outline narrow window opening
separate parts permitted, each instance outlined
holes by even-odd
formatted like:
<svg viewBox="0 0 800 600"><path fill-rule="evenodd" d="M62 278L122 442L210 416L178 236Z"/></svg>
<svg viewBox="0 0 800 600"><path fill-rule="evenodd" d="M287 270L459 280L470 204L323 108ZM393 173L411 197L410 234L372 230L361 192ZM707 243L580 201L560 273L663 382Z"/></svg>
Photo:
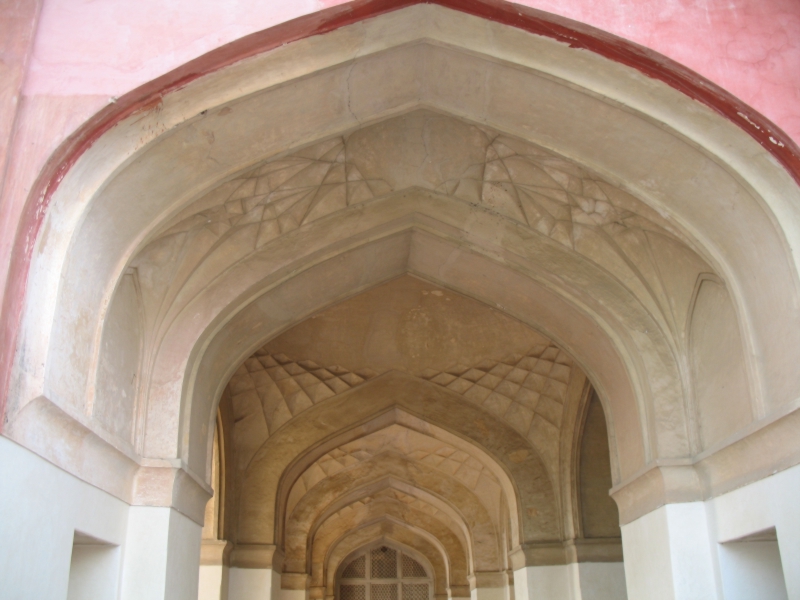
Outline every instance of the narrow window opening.
<svg viewBox="0 0 800 600"><path fill-rule="evenodd" d="M117 590L119 559L119 547L97 539L91 536L76 531L74 535L70 567L67 600L114 600L117 596Z"/></svg>
<svg viewBox="0 0 800 600"><path fill-rule="evenodd" d="M777 538L776 529L772 528L734 541L720 544L720 566L726 600L748 600L754 598L766 600L788 600L788 596Z"/></svg>

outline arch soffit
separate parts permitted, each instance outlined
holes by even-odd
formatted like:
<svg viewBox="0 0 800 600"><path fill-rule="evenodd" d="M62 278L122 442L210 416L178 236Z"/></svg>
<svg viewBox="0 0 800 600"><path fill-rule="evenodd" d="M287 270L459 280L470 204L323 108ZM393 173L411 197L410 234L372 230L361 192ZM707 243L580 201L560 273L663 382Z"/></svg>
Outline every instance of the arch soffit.
<svg viewBox="0 0 800 600"><path fill-rule="evenodd" d="M288 422L263 444L252 460L245 476L241 499L242 513L252 522L248 527L261 543L271 543L276 532L274 510L280 476L299 453L294 446L311 447L342 430L368 422L387 410L396 407L468 440L481 440L483 449L507 471L517 490L517 501L520 505L522 538L527 539L551 538L559 536L550 523L557 513L555 494L542 461L525 438L490 414L463 401L452 392L432 383L397 372L389 372L315 406ZM250 507L244 502L247 497L260 499ZM308 423L316 423L314 428L308 427Z"/></svg>
<svg viewBox="0 0 800 600"><path fill-rule="evenodd" d="M623 266L619 256L610 259L598 270L590 274L583 259L559 254L559 245L545 236L537 240L545 245L536 246L529 234L522 234L513 223L501 223L493 214L475 215L468 206L440 197L411 198L417 194L400 194L402 196L357 206L351 219L340 213L336 218L341 220L334 227L332 221L298 233L304 241L280 238L284 248L309 247L323 252L322 244L332 241L330 231L370 226L369 217L379 219L371 223L372 227L387 226L386 219L425 215L435 219L426 221L425 226L453 236L467 222L471 222L469 236L460 242L485 247L496 234L498 225L504 229L504 246L491 250L495 254L506 254L504 262L518 261L517 266L540 271L536 276L548 278L548 272L559 272L559 278L549 277L549 285L588 304L595 302L594 310L611 310L621 323L618 328L645 333L636 350L629 353L632 361L641 356L648 372L641 379L671 382L654 390L645 390L645 395L666 398L672 414L659 416L670 421L664 432L679 430L686 439L686 423L676 426L676 405L680 404L684 387L676 356L680 353L682 326L670 325L663 319L665 314L654 302L652 282L640 280L629 289L621 281L636 281L635 271ZM230 266L224 279L218 279L203 295L198 287L190 289L186 296L196 303L190 311L183 307L183 316L173 322L171 328L179 333L180 341L164 341L163 352L170 356L185 357L196 339L185 332L198 328L197 314L206 314L210 320L242 295L252 296L253 291L247 289L247 282L252 281L252 274L272 269L279 272L290 267L280 263L281 246L272 247L268 243L270 261L253 256L251 265ZM692 287L697 277L709 268L697 257L695 266L682 283L685 298L676 302L688 308ZM151 359L169 373L155 373L155 379L171 381L184 364L175 365L166 360ZM685 446L672 453L687 454L686 440L663 440L663 446ZM377 216L386 203L392 204L388 215ZM254 236L265 226L247 225ZM584 289L587 285L597 293L588 295ZM674 300L661 298L662 307ZM445 215L459 212L459 216L449 219ZM222 245L219 252L230 252L226 245ZM365 236L370 229L361 229ZM650 230L649 235L661 236ZM438 222L437 217L449 222ZM195 322L191 327L187 320Z"/></svg>
<svg viewBox="0 0 800 600"><path fill-rule="evenodd" d="M343 532L352 530L364 522L371 522L383 516L387 516L405 523L413 524L420 529L425 531L438 540L446 552L452 578L466 578L471 571L468 554L460 539L443 523L426 512L410 507L400 500L390 500L379 497L357 511L359 519L347 520L336 524L333 519L327 521L322 525L309 548L308 557L311 569L306 570L314 576L314 571L328 554L328 549ZM369 509L373 503L378 505L377 511ZM284 568L291 568L291 564L287 561Z"/></svg>
<svg viewBox="0 0 800 600"><path fill-rule="evenodd" d="M469 528L457 510L453 506L437 496L408 482L390 477L354 491L332 505L337 511L344 507L370 495L395 494L405 499L409 497L415 499L411 506L426 506L436 509L439 521L455 536L464 555L465 563L469 569L474 566L472 537ZM316 544L316 536L321 527L311 532L314 539L311 550L315 557L319 551ZM327 511L320 521L334 513ZM428 514L428 509L420 509L424 514ZM371 520L367 519L361 523Z"/></svg>
<svg viewBox="0 0 800 600"><path fill-rule="evenodd" d="M512 537L518 543L519 536L518 525L517 491L507 472L500 464L485 451L474 443L437 426L405 412L399 408L394 408L369 422L334 437L297 458L282 474L277 493L277 511L276 522L280 529L277 537L280 541L285 523L289 518L293 508L290 504L290 489L294 490L307 468L334 449L358 439L380 433L392 428L399 428L413 434L423 436L429 440L467 454L479 461L496 481L502 490L502 501L508 503L508 515L514 515L511 519ZM469 533L461 518L451 508L447 503L437 500L432 496L424 496L426 501L449 515L454 521L459 523L464 535L468 537ZM326 510L321 517L324 518L331 510ZM348 493L342 500L352 498ZM312 526L311 536L314 530Z"/></svg>
<svg viewBox="0 0 800 600"><path fill-rule="evenodd" d="M413 231L410 236L391 235L368 243L296 274L294 278L257 296L252 303L230 318L225 325L212 328L217 332L203 344L204 354L196 359L197 379L188 384L186 392L195 422L186 427L195 433L201 431L203 421L238 366L268 339L291 327L295 322L347 297L409 271L418 276L488 304L499 306L507 314L541 331L543 322L550 327L541 332L577 357L580 365L594 381L603 397L609 399L609 428L618 436L623 429L630 443L622 467L623 472L632 472L644 463L642 450L636 450L636 442L641 439L640 410L636 407L628 372L618 360L620 346L625 347L624 336L615 349L611 344L612 336L625 335L624 331L609 326L604 332L582 312L559 301L549 289L522 274L512 265L503 264L425 232ZM486 286L476 285L476 274L486 279ZM258 332L253 332L253 322L262 324ZM577 331L588 332L585 337L576 336ZM313 286L315 293L309 295L307 286ZM359 270L351 269L350 264L360 266ZM625 353L632 361L633 351ZM313 283L318 278L324 285Z"/></svg>
<svg viewBox="0 0 800 600"><path fill-rule="evenodd" d="M501 564L502 546L498 521L475 494L456 480L442 477L440 473L423 464L416 463L393 453L385 453L366 461L349 472L342 472L319 484L300 502L287 529L285 542L287 559L300 560L307 556L311 530L318 528L320 522L326 520L322 512L335 513L353 502L337 502L336 490L352 486L359 489L361 498L368 493L364 488L368 489L388 478L403 480L413 488L423 490L450 505L469 530L473 559L479 565L492 565L498 569Z"/></svg>

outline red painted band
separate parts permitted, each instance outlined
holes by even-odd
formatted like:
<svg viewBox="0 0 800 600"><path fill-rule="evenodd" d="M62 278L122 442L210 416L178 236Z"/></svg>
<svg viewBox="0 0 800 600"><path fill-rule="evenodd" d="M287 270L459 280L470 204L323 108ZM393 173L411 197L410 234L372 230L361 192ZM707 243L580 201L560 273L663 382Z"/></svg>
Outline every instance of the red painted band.
<svg viewBox="0 0 800 600"><path fill-rule="evenodd" d="M134 113L149 110L158 105L164 96L201 77L247 58L295 41L329 32L360 21L416 4L435 4L560 41L574 48L585 49L635 69L651 78L659 80L710 108L743 129L777 159L800 186L800 149L792 139L768 119L723 89L691 70L653 51L587 25L554 15L500 0L356 0L349 3L311 14L247 36L212 51L128 93L96 114L59 146L45 165L35 183L23 209L11 256L7 287L0 318L0 389L5 392L0 400L0 414L4 415L11 378L11 373L26 291L27 276L34 245L53 194L62 180L76 162L103 134Z"/></svg>

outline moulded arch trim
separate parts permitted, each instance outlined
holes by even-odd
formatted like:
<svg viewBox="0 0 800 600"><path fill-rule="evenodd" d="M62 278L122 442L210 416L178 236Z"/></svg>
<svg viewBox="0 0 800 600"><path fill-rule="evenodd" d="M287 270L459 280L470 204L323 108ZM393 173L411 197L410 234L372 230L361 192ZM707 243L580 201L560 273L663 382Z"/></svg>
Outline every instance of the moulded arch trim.
<svg viewBox="0 0 800 600"><path fill-rule="evenodd" d="M387 476L378 481L365 484L338 499L327 508L317 520L309 531L309 540L313 539L318 531L331 514L367 496L389 490L395 490L414 497L446 514L458 528L461 534L459 541L462 545L467 565L471 567L474 563L472 534L458 508L451 503L427 490L393 476ZM441 522L446 526L446 522Z"/></svg>
<svg viewBox="0 0 800 600"><path fill-rule="evenodd" d="M276 519L277 534L276 539L281 540L284 532L285 522L290 516L286 509L290 490L305 469L327 452L342 445L397 424L407 429L446 443L477 457L494 475L503 490L509 514L513 515L512 522L512 538L518 543L520 515L518 507L518 491L508 471L490 454L471 440L462 437L416 416L400 407L395 406L388 409L381 414L366 422L360 423L328 439L323 443L298 456L285 470L278 485ZM330 511L326 510L323 516Z"/></svg>
<svg viewBox="0 0 800 600"><path fill-rule="evenodd" d="M468 528L475 561L493 563L499 567L502 563L503 544L500 535L500 523L491 515L490 510L474 492L454 478L443 476L441 472L423 463L417 462L391 452L385 452L362 462L351 470L343 471L320 482L303 497L294 511L283 541L288 558L291 546L293 552L307 556L307 544L311 542L310 530L322 519L322 515L335 506L341 509L340 498L336 493L346 483L362 492L385 479L402 480L408 478L407 484L413 489L423 489L433 496L452 505ZM552 519L558 515L550 515Z"/></svg>
<svg viewBox="0 0 800 600"><path fill-rule="evenodd" d="M630 430L648 422L639 409L628 406L627 415L620 414L622 404L635 402L630 385L638 378L629 379L635 367L624 368L616 359L619 355L611 344L624 348L627 343L616 334L607 337L610 326L601 335L598 325L581 313L583 306L572 308L538 282L508 265L463 247L450 240L432 236L429 231L412 228L409 239L404 229L397 233L392 230L386 236L357 247L299 273L287 284L300 287L303 277L325 277L329 285L314 296L315 304L302 309L295 300L293 310L302 313L296 320L283 322L269 332L271 315L286 312L280 304L271 306L269 311L258 306L268 306L271 290L251 295L252 302L224 322L209 328L206 340L196 346L191 370L199 379L187 377L185 394L190 398L198 390L209 391L219 398L226 383L240 363L267 340L319 310L396 276L409 273L490 305L499 307L505 312L553 340L573 356L580 367L588 374L603 397L614 399L608 427L618 437L618 421L622 422L628 442L641 439L641 433ZM479 272L494 282L492 298L486 297L486 291L475 287L474 274ZM588 347L574 335L579 323L590 332L591 343ZM354 281L344 262L360 260L363 268ZM420 240L425 244L426 260L422 261L410 245ZM266 324L256 334L247 324L248 319ZM375 270L371 265L376 258L387 268ZM641 467L643 459L638 465L621 469L629 474ZM216 356L224 356L227 367L223 372ZM635 361L635 353L626 350L624 355ZM196 400L191 404L211 403L210 398L202 401ZM340 289L335 288L339 281L347 283ZM509 288L521 290L516 294L509 294ZM561 304L560 312L553 310L554 304ZM330 294L332 298L323 300L323 294ZM618 466L618 457L614 456L614 465ZM587 358L587 351L596 357ZM567 335L558 330L565 327Z"/></svg>
<svg viewBox="0 0 800 600"><path fill-rule="evenodd" d="M412 525L420 531L424 531L428 534L429 538L436 539L447 558L447 570L450 578L461 579L465 580L472 571L472 567L469 562L467 550L456 540L450 530L436 524L436 518L414 510L406 512L396 508L402 503L395 503L392 510L388 510L380 514L374 514L346 530L326 532L332 534L320 539L315 539L313 546L309 551L309 559L306 566L306 571L318 582L321 575L320 568L325 571L325 561L329 558L331 549L335 547L338 542L350 532L365 524L369 526L383 519L391 519L397 522Z"/></svg>
<svg viewBox="0 0 800 600"><path fill-rule="evenodd" d="M268 506L275 507L278 482L286 467L296 456L296 450L281 440L292 438L307 446L322 441L347 427L370 421L387 409L399 406L405 411L460 436L484 440L484 449L506 468L518 489L523 539L550 539L558 536L557 530L551 532L549 520L557 516L557 496L543 463L529 442L509 426L500 423L491 414L465 402L451 392L426 381L396 372L389 372L315 406L289 421L261 447L248 468L248 473L254 473L264 461L269 460L269 467L259 479L248 476L240 497L241 514L252 521L251 531L258 543L271 543L276 532L274 520L266 512ZM308 420L315 421L314 440L304 438L302 430ZM258 498L250 513L242 501L246 497ZM530 505L538 510L532 518L524 517ZM490 439L485 430L501 432ZM462 418L454 419L455 406ZM322 414L326 415L324 420L316 417ZM544 480L550 485L542 486ZM364 402L365 395L370 402Z"/></svg>

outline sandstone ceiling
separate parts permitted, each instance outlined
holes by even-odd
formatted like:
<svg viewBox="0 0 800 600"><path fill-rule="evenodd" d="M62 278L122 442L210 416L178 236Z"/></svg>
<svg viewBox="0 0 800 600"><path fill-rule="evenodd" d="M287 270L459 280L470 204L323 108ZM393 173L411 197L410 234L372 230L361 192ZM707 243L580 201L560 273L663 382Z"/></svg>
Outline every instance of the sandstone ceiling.
<svg viewBox="0 0 800 600"><path fill-rule="evenodd" d="M259 348L231 377L221 405L229 477L226 494L237 498L225 508L226 537L241 547L275 547L285 587L291 587L308 575L315 595L331 595L341 561L360 548L383 539L415 549L432 564L436 593L468 594L471 575L506 577L513 552L549 552L549 561L565 561L564 543L581 527L568 517L580 485L572 474L577 455L568 447L580 428L592 388L569 355L546 337L495 308L407 274L367 290L309 317ZM618 517L603 514L600 519L612 533L604 550L609 558L618 557ZM609 464L608 444L600 437L599 461ZM608 480L594 484L606 495L611 476L597 473Z"/></svg>

